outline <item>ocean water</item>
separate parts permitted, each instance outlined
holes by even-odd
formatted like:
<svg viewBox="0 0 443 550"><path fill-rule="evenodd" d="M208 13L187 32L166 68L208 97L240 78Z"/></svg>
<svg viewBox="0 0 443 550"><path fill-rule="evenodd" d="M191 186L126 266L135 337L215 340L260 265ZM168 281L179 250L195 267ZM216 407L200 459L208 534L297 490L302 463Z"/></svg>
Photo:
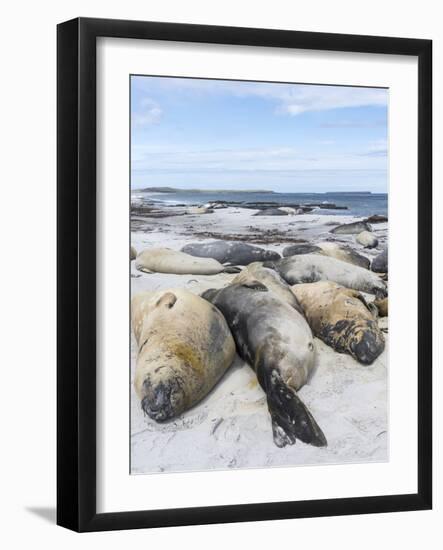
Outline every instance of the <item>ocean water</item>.
<svg viewBox="0 0 443 550"><path fill-rule="evenodd" d="M338 206L347 206L348 210L335 210L321 209L315 210L315 214L342 215L349 215L365 217L375 214L388 215L388 195L381 193L281 193L229 192L213 192L207 191L197 192L179 191L171 193L144 193L134 190L132 195L145 202L154 200L168 204L176 204L199 205L218 200L238 202L277 202L280 206L293 203L302 204L327 202L336 204Z"/></svg>

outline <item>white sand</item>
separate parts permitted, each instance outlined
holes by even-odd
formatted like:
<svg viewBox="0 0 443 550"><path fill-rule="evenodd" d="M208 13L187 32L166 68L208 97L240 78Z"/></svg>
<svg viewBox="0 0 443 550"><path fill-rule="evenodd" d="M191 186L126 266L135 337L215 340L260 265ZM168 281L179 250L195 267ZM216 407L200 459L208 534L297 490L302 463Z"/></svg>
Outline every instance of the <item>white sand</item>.
<svg viewBox="0 0 443 550"><path fill-rule="evenodd" d="M300 390L299 395L313 414L328 439L328 447L316 448L298 441L295 445L280 449L273 444L271 424L264 394L252 369L238 358L212 392L199 404L175 420L160 424L144 415L133 389L131 396L131 465L132 473L283 466L308 464L387 461L388 455L387 410L387 348L371 366L363 366L347 355L337 353L316 338L316 370L309 383ZM369 257L376 255L387 244L387 224L376 224L372 226L380 242L378 249L366 250L356 243L354 236L332 235L330 222L345 223L359 218L311 213L297 216L252 216L255 211L237 208L226 208L210 214L178 216L159 219L145 218L131 234L132 243L138 251L151 246L165 246L178 250L187 243L212 239L206 236L196 237L195 233L211 232L226 235L255 235L268 231L278 231L281 235L275 237L276 244L258 244L280 252L292 239L303 239L314 242L330 238L352 244L355 249ZM132 293L180 286L198 294L208 288L223 287L234 275L220 274L211 276L147 274L137 271L132 261L131 273ZM134 374L137 348L132 337L131 378ZM382 326L387 326L387 319L381 319Z"/></svg>

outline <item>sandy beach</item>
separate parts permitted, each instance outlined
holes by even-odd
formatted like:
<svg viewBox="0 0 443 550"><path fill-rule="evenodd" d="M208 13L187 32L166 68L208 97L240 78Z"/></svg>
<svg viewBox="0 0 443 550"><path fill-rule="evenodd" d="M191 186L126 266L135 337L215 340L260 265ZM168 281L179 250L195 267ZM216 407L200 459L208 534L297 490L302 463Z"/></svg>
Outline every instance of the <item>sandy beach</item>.
<svg viewBox="0 0 443 550"><path fill-rule="evenodd" d="M379 323L385 331L386 348L371 366L363 366L348 355L336 352L315 337L315 371L309 383L298 392L327 436L328 447L318 448L297 441L295 445L279 449L273 442L271 424L265 396L252 369L238 357L211 393L193 408L174 420L158 423L144 415L131 383L131 471L133 474L237 468L259 468L276 466L378 462L388 460L387 375L388 342L387 337L387 318L380 318ZM179 250L186 244L217 239L242 240L279 252L290 243L330 240L351 244L354 249L371 259L387 245L387 223L378 223L371 226L380 243L376 249L365 249L355 242L355 235L334 235L329 232L336 225L362 219L347 215L332 215L315 212L293 216L254 216L257 210L235 207L222 208L211 213L176 215L184 211L182 207L160 207L161 217L133 215L131 219L131 243L138 252L148 247L159 246ZM209 288L220 288L228 284L235 275L224 273L209 275L146 274L138 271L131 261L131 291L133 295L145 290L156 290L180 287L198 294ZM131 366L131 382L134 375L137 352L135 340L132 335ZM365 293L366 300L372 301L375 297Z"/></svg>

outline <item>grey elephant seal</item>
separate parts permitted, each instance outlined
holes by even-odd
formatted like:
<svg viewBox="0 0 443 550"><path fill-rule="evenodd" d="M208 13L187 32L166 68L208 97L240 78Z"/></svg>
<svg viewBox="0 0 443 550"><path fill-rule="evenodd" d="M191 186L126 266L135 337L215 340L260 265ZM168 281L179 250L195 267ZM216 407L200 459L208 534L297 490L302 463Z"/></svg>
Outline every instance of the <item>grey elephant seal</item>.
<svg viewBox="0 0 443 550"><path fill-rule="evenodd" d="M300 284L292 286L292 290L302 306L309 324L314 334L337 351L349 354L362 364L369 365L381 354L385 346L385 340L371 309L359 292L345 288L333 282L323 281L310 284Z"/></svg>
<svg viewBox="0 0 443 550"><path fill-rule="evenodd" d="M192 243L184 246L181 251L193 256L207 258L212 258L223 264L240 265L247 265L253 262L260 261L268 261L277 260L281 257L279 253L256 246L241 242L228 242L219 240L205 243Z"/></svg>
<svg viewBox="0 0 443 550"><path fill-rule="evenodd" d="M190 408L207 395L231 364L235 354L235 344L225 320L219 310L198 296L181 289L152 292L144 292L133 297L131 306L132 326L138 346L138 353L134 383L134 387L143 409L148 416L157 421L162 421L175 417Z"/></svg>
<svg viewBox="0 0 443 550"><path fill-rule="evenodd" d="M388 251L389 250L385 249L378 255L373 259L371 266L372 271L379 273L388 273Z"/></svg>
<svg viewBox="0 0 443 550"><path fill-rule="evenodd" d="M282 252L283 257L287 257L300 254L317 253L321 253L321 249L319 246L305 243L301 244L297 244L289 245L284 248Z"/></svg>
<svg viewBox="0 0 443 550"><path fill-rule="evenodd" d="M138 254L136 261L136 268L142 272L151 273L155 272L159 273L209 275L225 272L237 272L240 270L234 268L228 269L215 259L209 258L199 258L179 251L175 251L167 248L149 248Z"/></svg>
<svg viewBox="0 0 443 550"><path fill-rule="evenodd" d="M263 264L259 262L255 262L250 264L244 269L232 280L232 284L242 284L246 286L250 284L254 285L256 281L266 286L269 291L274 293L279 298L293 307L303 314L303 311L290 287L275 270L263 266Z"/></svg>
<svg viewBox="0 0 443 550"><path fill-rule="evenodd" d="M293 255L313 253L317 253L332 257L369 270L370 264L369 259L355 251L350 246L333 242L325 241L314 244L316 245L306 244L291 245L283 249L283 256L288 257Z"/></svg>
<svg viewBox="0 0 443 550"><path fill-rule="evenodd" d="M318 254L306 254L284 258L276 262L265 262L263 266L274 268L288 284L292 285L300 283L306 283L329 280L342 285L346 287L376 295L378 297L385 297L387 294L386 284L376 275L368 270L331 257Z"/></svg>
<svg viewBox="0 0 443 550"><path fill-rule="evenodd" d="M256 213L252 215L254 216L287 216L288 214L289 213L278 208L265 208L267 209L260 210Z"/></svg>
<svg viewBox="0 0 443 550"><path fill-rule="evenodd" d="M371 232L367 231L363 231L356 236L356 241L360 244L366 248L374 248L378 246L378 240Z"/></svg>
<svg viewBox="0 0 443 550"><path fill-rule="evenodd" d="M323 446L327 444L325 436L308 410L296 393L306 382L313 369L314 363L314 350L312 333L304 317L292 307L281 300L260 283L256 281L246 285L234 284L219 290L213 289L204 292L202 296L214 304L224 315L233 334L239 355L254 368L261 386L266 393L269 412L271 416L274 442L279 447L295 443L296 439L317 446Z"/></svg>
<svg viewBox="0 0 443 550"><path fill-rule="evenodd" d="M368 223L364 221L359 221L361 222L356 222L345 224L340 225L329 231L335 234L358 234L364 231L371 231L371 227Z"/></svg>
<svg viewBox="0 0 443 550"><path fill-rule="evenodd" d="M130 260L131 260L135 259L137 255L137 250L136 252L135 246L134 248L131 244L130 251Z"/></svg>

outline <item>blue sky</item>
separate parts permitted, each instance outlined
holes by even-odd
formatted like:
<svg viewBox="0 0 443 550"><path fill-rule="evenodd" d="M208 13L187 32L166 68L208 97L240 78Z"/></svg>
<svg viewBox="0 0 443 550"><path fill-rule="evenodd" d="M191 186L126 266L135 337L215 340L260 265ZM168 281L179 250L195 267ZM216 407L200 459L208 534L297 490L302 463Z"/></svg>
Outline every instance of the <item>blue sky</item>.
<svg viewBox="0 0 443 550"><path fill-rule="evenodd" d="M214 189L267 189L284 192L359 191L387 192L387 123L388 89L210 80L158 77L131 76L131 168L132 188L155 186Z"/></svg>

